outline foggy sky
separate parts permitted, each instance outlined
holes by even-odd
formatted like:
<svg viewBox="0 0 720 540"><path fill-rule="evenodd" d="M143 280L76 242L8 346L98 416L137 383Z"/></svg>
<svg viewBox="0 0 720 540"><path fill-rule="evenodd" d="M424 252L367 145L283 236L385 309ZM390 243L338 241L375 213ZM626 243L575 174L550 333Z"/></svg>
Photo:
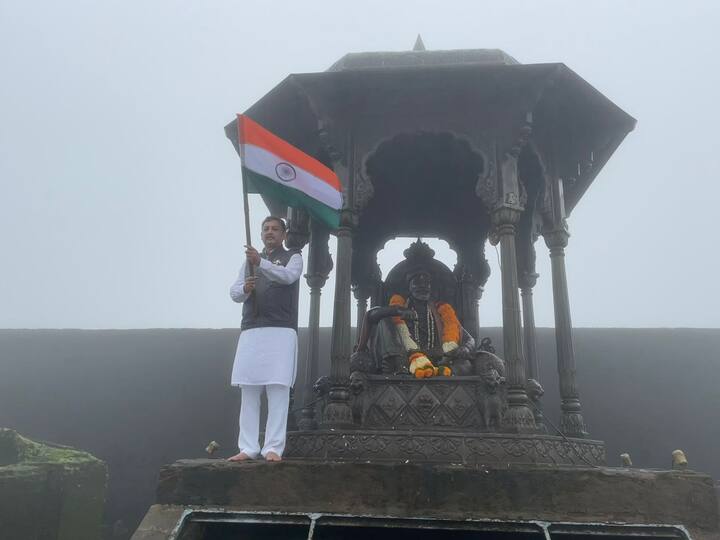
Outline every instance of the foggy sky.
<svg viewBox="0 0 720 540"><path fill-rule="evenodd" d="M0 327L66 328L238 327L241 308L230 301L227 293L242 259L243 225L239 161L222 128L290 73L323 71L346 52L410 49L420 32L428 49L501 48L523 63L563 62L639 121L571 215L567 264L574 325L579 326L665 326L720 327L717 232L718 171L720 164L718 85L720 2L512 2L337 2L279 2L147 0L57 1L0 0ZM539 240L535 309L538 326L553 326L548 251ZM500 276L494 248L486 250L493 272L480 307L481 325L501 325ZM379 258L384 273L399 260L410 239L390 242ZM322 324L331 325L332 281L324 288ZM255 224L268 212L257 198L250 213ZM437 241L438 256L452 266L455 257ZM301 290L301 324L307 320L307 290Z"/></svg>

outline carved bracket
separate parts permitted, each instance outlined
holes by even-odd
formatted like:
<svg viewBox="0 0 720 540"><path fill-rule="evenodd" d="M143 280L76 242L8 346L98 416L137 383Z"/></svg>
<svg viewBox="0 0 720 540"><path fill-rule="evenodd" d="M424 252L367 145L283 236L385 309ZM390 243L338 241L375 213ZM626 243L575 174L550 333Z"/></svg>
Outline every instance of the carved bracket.
<svg viewBox="0 0 720 540"><path fill-rule="evenodd" d="M506 148L497 141L494 145L494 160L496 164L492 174L488 174L482 182L477 183L476 192L486 207L493 215L504 209L512 210L518 213L522 211L527 203L527 191L518 174L518 160L521 150L527 143L532 132L532 113L527 113L524 122ZM502 212L498 216L499 223L516 222L517 220L510 217L514 212Z"/></svg>

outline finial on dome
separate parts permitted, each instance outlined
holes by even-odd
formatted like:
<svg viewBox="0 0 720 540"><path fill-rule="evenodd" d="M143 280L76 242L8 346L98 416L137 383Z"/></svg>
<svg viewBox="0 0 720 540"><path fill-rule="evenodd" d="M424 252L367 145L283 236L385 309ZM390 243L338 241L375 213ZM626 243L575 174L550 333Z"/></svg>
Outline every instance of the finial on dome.
<svg viewBox="0 0 720 540"><path fill-rule="evenodd" d="M426 51L426 49L424 43L420 34L418 34L416 41L412 50L415 51Z"/></svg>
<svg viewBox="0 0 720 540"><path fill-rule="evenodd" d="M422 241L420 237L406 249L402 252L406 259L411 259L415 260L424 259L432 259L436 252L426 243Z"/></svg>

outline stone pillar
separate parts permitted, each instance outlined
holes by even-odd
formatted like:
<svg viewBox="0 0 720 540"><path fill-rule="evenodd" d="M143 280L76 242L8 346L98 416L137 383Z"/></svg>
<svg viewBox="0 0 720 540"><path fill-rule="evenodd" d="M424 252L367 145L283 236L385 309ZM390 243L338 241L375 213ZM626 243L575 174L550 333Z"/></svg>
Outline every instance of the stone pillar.
<svg viewBox="0 0 720 540"><path fill-rule="evenodd" d="M550 251L554 308L556 342L561 404L561 411L560 428L565 435L575 437L584 437L588 435L582 414L582 409L576 382L576 370L572 337L572 326L565 263L565 248L568 242L569 234L565 227L557 227L542 233Z"/></svg>
<svg viewBox="0 0 720 540"><path fill-rule="evenodd" d="M476 337L476 344L479 344L482 338L480 334L480 310L479 306L485 290L485 285L486 285L491 273L491 269L485 255L485 245L488 238L483 238L479 247L479 262L477 275L478 285L475 291L476 295L475 306L476 323L478 330L478 334Z"/></svg>
<svg viewBox="0 0 720 540"><path fill-rule="evenodd" d="M481 287L473 278L468 269L465 265L458 264L456 271L459 292L458 307L463 318L462 322L464 327L470 334L478 345L480 341L479 319L478 312L478 304Z"/></svg>
<svg viewBox="0 0 720 540"><path fill-rule="evenodd" d="M298 377L303 393L303 404L297 426L302 430L313 429L317 427L315 416L316 407L312 400L314 383L318 377L320 309L321 291L327 280L329 272L333 269L328 247L329 231L324 227L312 222L307 266L308 271L304 276L310 289L310 302L308 331L307 354L303 372Z"/></svg>
<svg viewBox="0 0 720 540"><path fill-rule="evenodd" d="M319 339L319 326L321 290L327 279L327 275L315 273L304 275L310 289L310 303L308 331L307 354L303 372L300 377L303 393L303 404L298 422L299 429L304 430L314 429L318 426L315 417L315 405L312 398L313 394L313 386L318 377Z"/></svg>
<svg viewBox="0 0 720 540"><path fill-rule="evenodd" d="M522 303L524 352L526 361L526 375L529 383L526 389L532 408L536 426L541 433L547 431L544 421L541 399L544 392L539 382L539 362L536 349L536 331L534 315L533 290L539 276L536 272L528 271L521 273L519 279Z"/></svg>
<svg viewBox="0 0 720 540"><path fill-rule="evenodd" d="M363 324L364 318L368 308L368 301L371 295L371 291L366 287L359 285L353 287L354 296L357 302L356 325L358 337Z"/></svg>
<svg viewBox="0 0 720 540"><path fill-rule="evenodd" d="M337 428L348 427L352 425L352 413L349 402L350 397L348 384L350 372L349 363L351 352L351 297L352 219L350 212L344 211L341 220L341 224L337 232L337 259L331 350L331 386L322 421L324 427L331 428Z"/></svg>
<svg viewBox="0 0 720 540"><path fill-rule="evenodd" d="M520 282L519 280L522 301L523 335L524 350L527 369L526 374L528 379L534 379L539 381L539 366L536 349L536 331L534 315L533 294L533 289L539 276L536 272L527 272L520 276Z"/></svg>
<svg viewBox="0 0 720 540"><path fill-rule="evenodd" d="M522 338L522 331L515 241L516 225L520 217L520 210L508 207L495 208L492 216L501 248L501 271L502 291L504 356L507 364L508 396L508 408L504 420L504 427L512 432L532 432L536 430L534 416L528 405L528 398L525 387L526 383Z"/></svg>
<svg viewBox="0 0 720 540"><path fill-rule="evenodd" d="M317 378L318 374L318 369L317 362L319 354L319 325L320 311L321 291L327 280L327 275L317 273L305 275L310 290L310 304L308 334L308 346L307 351L309 361L305 376L305 387L310 388Z"/></svg>
<svg viewBox="0 0 720 540"><path fill-rule="evenodd" d="M478 304L484 290L483 286L488 280L490 273L490 268L484 256L484 249L485 237L479 241L473 242L454 242L450 245L457 255L457 263L453 271L458 285L458 293L456 299L456 307L462 317L463 326L475 340L476 344L480 344L480 329Z"/></svg>

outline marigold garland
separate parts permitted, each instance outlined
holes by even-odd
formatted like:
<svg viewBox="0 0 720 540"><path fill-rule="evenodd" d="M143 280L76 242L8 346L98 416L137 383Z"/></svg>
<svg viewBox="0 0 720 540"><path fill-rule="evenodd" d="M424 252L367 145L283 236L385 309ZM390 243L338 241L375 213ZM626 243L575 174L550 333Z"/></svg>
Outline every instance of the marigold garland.
<svg viewBox="0 0 720 540"><path fill-rule="evenodd" d="M449 303L437 303L437 309L443 324L443 334L442 339L443 343L452 342L459 344L461 336L461 326L454 309ZM395 294L390 298L389 306L406 307L406 299L398 294ZM405 324L404 320L397 316L392 318L393 323L397 325Z"/></svg>
<svg viewBox="0 0 720 540"><path fill-rule="evenodd" d="M440 303L437 307L439 315L440 315L444 326L442 341L444 342L454 342L458 345L460 343L461 331L461 327L455 311L450 304L444 303Z"/></svg>
<svg viewBox="0 0 720 540"><path fill-rule="evenodd" d="M438 369L436 368L425 354L421 352L413 352L409 358L409 371L417 378L424 378L431 377L437 374Z"/></svg>
<svg viewBox="0 0 720 540"><path fill-rule="evenodd" d="M400 294L396 294L391 297L389 304L390 306L394 306L403 308L406 307L406 300ZM392 318L393 323L397 325L404 324L403 318L396 316Z"/></svg>
<svg viewBox="0 0 720 540"><path fill-rule="evenodd" d="M407 325L401 317L397 316L391 318L397 327L404 346L409 355L408 359L410 371L416 378L425 378L439 375L444 376L452 376L452 369L446 366L435 367L423 351L417 351L418 347L411 336ZM454 309L450 304L438 302L435 306L443 324L443 331L442 340L444 353L456 349L461 339L461 326ZM397 293L390 298L389 305L403 308L407 308L408 303L406 299Z"/></svg>

